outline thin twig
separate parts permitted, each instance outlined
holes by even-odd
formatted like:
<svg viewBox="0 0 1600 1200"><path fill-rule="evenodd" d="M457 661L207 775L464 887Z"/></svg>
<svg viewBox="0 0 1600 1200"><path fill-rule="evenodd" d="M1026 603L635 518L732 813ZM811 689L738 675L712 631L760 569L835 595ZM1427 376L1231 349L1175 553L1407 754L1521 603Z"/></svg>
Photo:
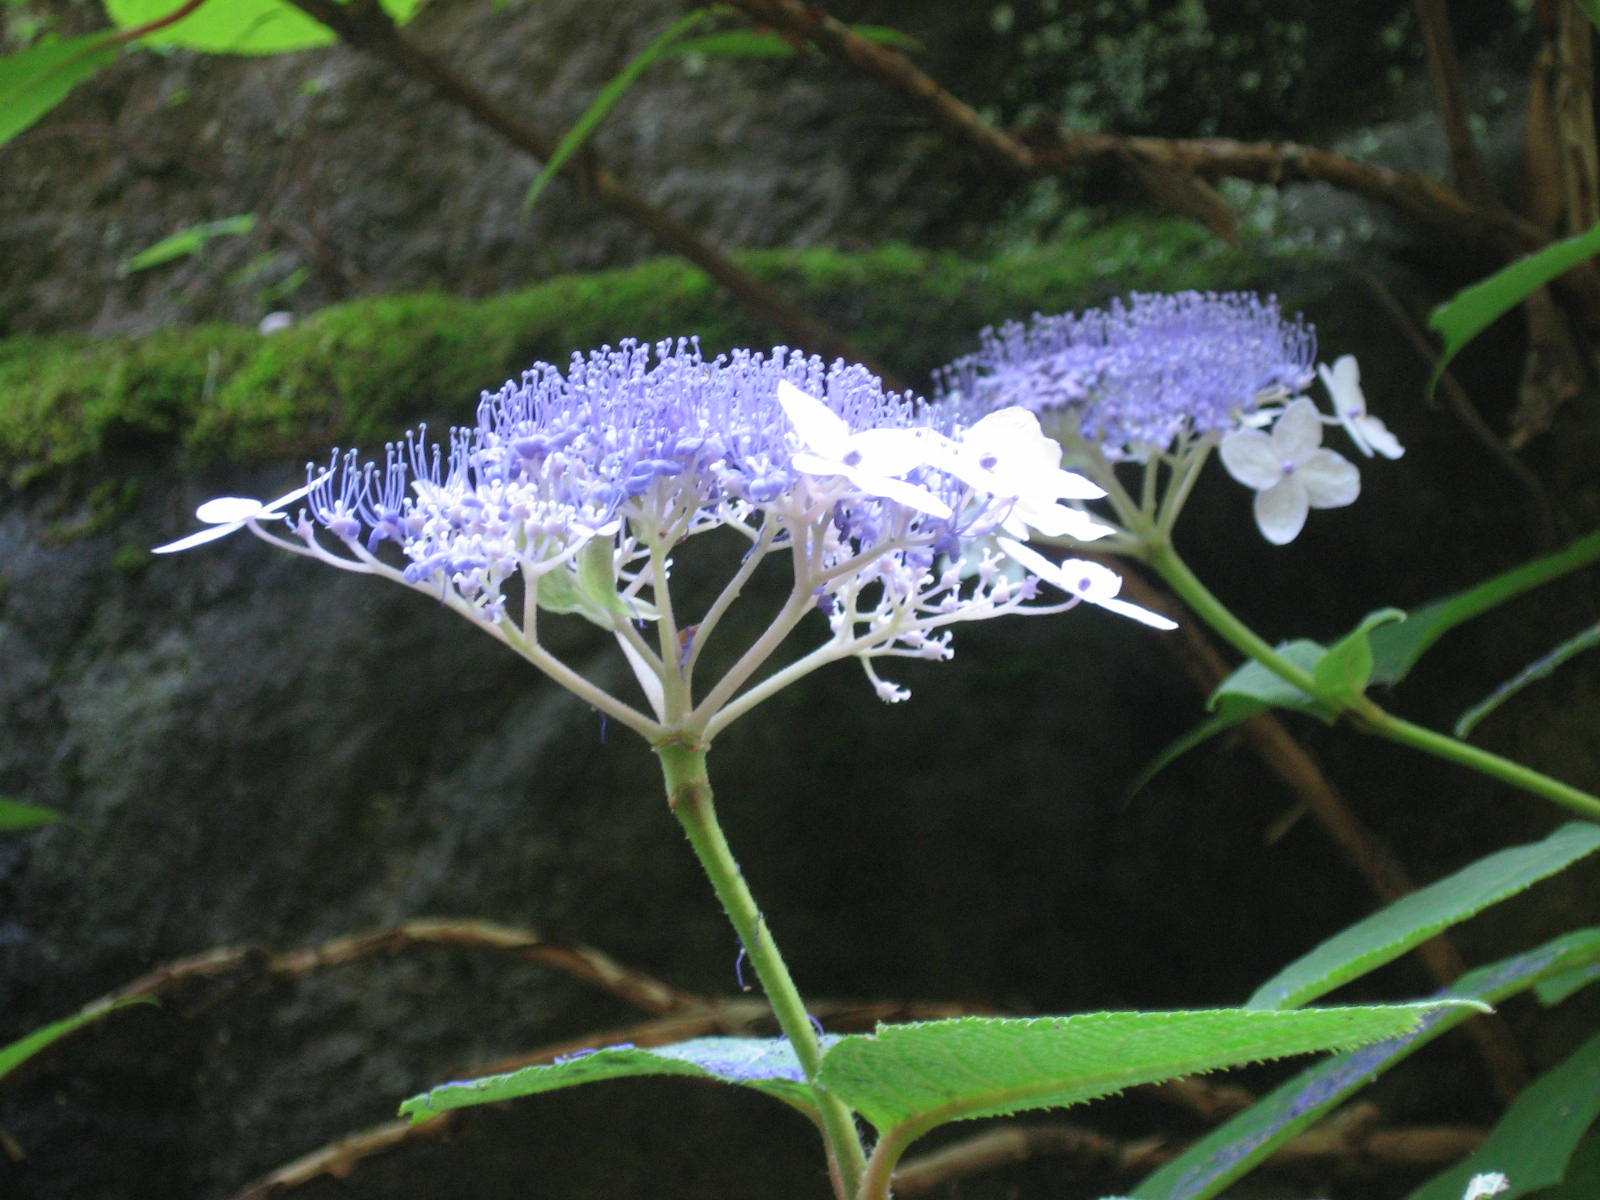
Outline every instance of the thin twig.
<svg viewBox="0 0 1600 1200"><path fill-rule="evenodd" d="M1074 1170L1101 1180L1137 1178L1171 1161L1186 1148L1181 1141L1164 1137L1123 1140L1071 1124L1009 1125L977 1134L940 1150L907 1161L894 1175L894 1194L898 1197L922 1196L958 1177L1043 1157L1066 1158ZM1346 1121L1337 1116L1285 1144L1268 1161L1273 1167L1290 1167L1311 1163L1336 1163L1370 1177L1390 1171L1437 1167L1459 1161L1481 1145L1486 1134L1479 1128L1452 1126L1377 1128L1366 1111Z"/></svg>
<svg viewBox="0 0 1600 1200"><path fill-rule="evenodd" d="M84 1007L95 1016L27 1064L29 1070L81 1032L98 1026L132 1000L160 1000L194 984L235 975L261 975L292 979L382 954L388 955L423 946L450 946L508 953L556 970L604 991L648 1013L664 1016L678 1013L711 1011L717 1001L678 989L648 975L623 965L601 952L588 947L546 940L529 931L482 921L417 919L396 927L336 938L306 950L276 952L255 944L218 948L161 965Z"/></svg>
<svg viewBox="0 0 1600 1200"><path fill-rule="evenodd" d="M1204 181L1232 178L1276 185L1298 182L1324 182L1373 200L1426 227L1455 236L1493 244L1502 254L1538 249L1550 240L1541 230L1497 206L1479 204L1443 182L1419 174L1380 167L1319 148L1284 142L1241 142L1228 139L1170 139L1048 128L1030 129L1026 140L1000 129L951 94L897 50L868 40L804 0L732 0L733 4L754 19L801 38L878 79L991 164L1023 176L1058 174L1082 165L1123 166L1138 163L1149 169L1192 175Z"/></svg>
<svg viewBox="0 0 1600 1200"><path fill-rule="evenodd" d="M830 326L802 311L697 236L693 230L652 205L600 165L592 151L567 158L559 171L602 203L657 238L666 247L704 270L750 312L783 332L797 348L866 365L893 391L907 388ZM467 80L450 65L403 38L387 13L371 0L290 0L295 6L329 28L346 44L379 58L405 75L426 82L436 93L521 150L544 163L550 160L557 144Z"/></svg>

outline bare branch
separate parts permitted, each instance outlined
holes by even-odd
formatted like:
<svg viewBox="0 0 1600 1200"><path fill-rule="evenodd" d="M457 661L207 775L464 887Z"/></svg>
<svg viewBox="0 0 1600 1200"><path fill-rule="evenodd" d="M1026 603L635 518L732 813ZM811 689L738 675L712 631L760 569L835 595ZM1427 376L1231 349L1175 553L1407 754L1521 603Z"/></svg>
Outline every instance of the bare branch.
<svg viewBox="0 0 1600 1200"><path fill-rule="evenodd" d="M735 6L756 20L812 42L824 51L873 75L989 162L1020 175L1057 174L1078 166L1132 167L1187 174L1207 182L1229 177L1276 185L1299 182L1325 182L1387 206L1402 216L1437 231L1492 244L1503 254L1538 249L1549 240L1540 230L1494 205L1480 205L1444 183L1423 175L1375 166L1322 149L1285 142L1240 142L1227 139L1170 139L1081 132L1050 128L1030 129L1025 140L994 127L968 105L951 95L898 51L872 42L802 0L732 0Z"/></svg>
<svg viewBox="0 0 1600 1200"><path fill-rule="evenodd" d="M862 363L878 374L893 391L907 388L831 327L804 312L738 266L725 254L700 239L691 229L654 206L602 167L591 151L568 158L559 171L601 203L650 233L669 249L698 266L719 283L746 309L783 332L795 347L827 357ZM427 83L436 93L521 150L543 162L551 159L556 143L473 85L452 67L406 40L383 9L368 0L290 0L295 6L335 32L347 44L383 60L406 75Z"/></svg>

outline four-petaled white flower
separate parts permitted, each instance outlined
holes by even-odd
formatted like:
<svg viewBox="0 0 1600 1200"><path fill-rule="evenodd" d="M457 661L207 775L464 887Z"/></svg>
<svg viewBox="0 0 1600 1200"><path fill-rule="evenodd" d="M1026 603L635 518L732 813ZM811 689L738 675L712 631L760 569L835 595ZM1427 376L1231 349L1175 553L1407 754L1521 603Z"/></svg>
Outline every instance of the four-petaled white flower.
<svg viewBox="0 0 1600 1200"><path fill-rule="evenodd" d="M778 383L778 400L804 447L791 457L795 469L806 475L843 477L863 493L890 500L942 519L953 515L948 505L927 489L898 477L925 466L938 435L930 429L906 428L883 428L852 432L847 422L821 402L785 380Z"/></svg>
<svg viewBox="0 0 1600 1200"><path fill-rule="evenodd" d="M1219 448L1223 465L1236 480L1257 491L1253 511L1263 535L1273 544L1282 545L1294 540L1303 527L1310 508L1335 508L1353 503L1360 491L1359 471L1335 451L1321 448L1322 424L1315 402L1303 397L1291 402L1268 433L1254 429L1239 429L1224 437Z"/></svg>
<svg viewBox="0 0 1600 1200"><path fill-rule="evenodd" d="M1509 1190L1510 1182L1505 1174L1496 1172L1473 1175L1461 1200L1485 1200Z"/></svg>
<svg viewBox="0 0 1600 1200"><path fill-rule="evenodd" d="M245 497L219 497L201 504L196 511L197 520L212 527L152 549L152 553L162 554L182 551L215 540L233 533L254 521L265 519L287 519L282 509L309 494L328 474L324 475L306 485L267 503Z"/></svg>
<svg viewBox="0 0 1600 1200"><path fill-rule="evenodd" d="M996 542L1016 563L1040 579L1087 602L1161 630L1177 629L1177 624L1164 616L1118 598L1122 580L1114 571L1098 563L1079 559L1067 559L1058 564L1012 538L1000 537Z"/></svg>
<svg viewBox="0 0 1600 1200"><path fill-rule="evenodd" d="M1027 539L1030 528L1048 537L1069 537L1078 541L1090 541L1116 532L1113 528L1060 501L1097 499L1105 495L1105 490L1082 476L1061 468L1062 445L1044 434L1036 414L1015 405L985 415L953 441L946 438L934 464L976 490L1012 502L1000 527L1014 538Z"/></svg>
<svg viewBox="0 0 1600 1200"><path fill-rule="evenodd" d="M1318 363L1317 370L1331 397L1338 419L1363 455L1370 457L1376 452L1391 460L1403 456L1404 448L1380 419L1369 415L1360 383L1359 365L1353 356L1345 355L1337 359L1331 367Z"/></svg>

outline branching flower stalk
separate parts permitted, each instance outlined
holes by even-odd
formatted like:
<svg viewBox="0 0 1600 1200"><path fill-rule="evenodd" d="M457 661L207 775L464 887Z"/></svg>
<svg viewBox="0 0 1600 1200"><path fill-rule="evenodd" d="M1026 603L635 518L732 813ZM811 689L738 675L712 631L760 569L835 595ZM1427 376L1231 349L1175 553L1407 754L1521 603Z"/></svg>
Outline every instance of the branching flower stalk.
<svg viewBox="0 0 1600 1200"><path fill-rule="evenodd" d="M1034 412L1065 447L1066 462L1103 489L1113 528L1094 548L1147 563L1206 625L1247 657L1364 731L1496 778L1592 820L1600 820L1600 799L1545 774L1389 713L1363 691L1352 694L1320 681L1245 625L1196 576L1173 546L1173 530L1196 479L1215 448L1232 477L1256 490L1255 520L1268 541L1282 545L1297 537L1312 509L1346 506L1359 495L1359 475L1349 460L1320 445L1324 426L1341 425L1362 456L1395 459L1404 453L1399 441L1366 408L1356 361L1348 356L1314 367L1315 341L1310 329L1281 315L1274 302L1243 294L1137 295L1105 309L1014 324L985 333L981 349L945 371L943 405L971 415L995 405L1017 405ZM1303 392L1320 377L1335 411L1328 417ZM1048 562L1024 547L1019 555L1040 578L1050 578ZM1137 466L1137 495L1125 485L1116 468L1123 463ZM1033 540L1082 550L1077 539L1041 536Z"/></svg>
<svg viewBox="0 0 1600 1200"><path fill-rule="evenodd" d="M819 1034L717 822L707 767L708 747L727 725L814 669L856 657L880 699L896 703L910 693L878 673L880 659L951 657L951 625L1006 615L1059 613L1086 601L1163 629L1172 622L1117 598L1120 578L1097 563L1050 563L1022 544L1037 532L1089 542L1112 531L1076 506L1102 489L1061 466L1061 450L1031 413L1012 407L969 418L888 393L870 372L780 349L706 360L692 341L576 355L566 371L544 364L480 402L476 426L453 429L441 445L419 430L390 445L382 463L335 451L326 466L308 468L306 485L270 503L228 496L205 503L196 516L211 527L158 549L182 551L244 529L277 546L343 570L375 575L428 594L519 653L549 678L648 742L660 761L669 806L689 839L808 1079L815 1079L822 1056ZM617 696L558 658L541 640L540 623L552 615L576 615L611 634L631 670L638 696ZM839 1200L857 1196L867 1158L852 1111L819 1087L818 1118ZM764 628L741 644L727 619L765 563L787 560L788 593ZM690 542L707 536L706 558L730 563L721 589L695 620L671 587L676 562ZM712 661L726 664L718 677L700 680ZM1062 598L1044 599L1041 580L1061 590Z"/></svg>

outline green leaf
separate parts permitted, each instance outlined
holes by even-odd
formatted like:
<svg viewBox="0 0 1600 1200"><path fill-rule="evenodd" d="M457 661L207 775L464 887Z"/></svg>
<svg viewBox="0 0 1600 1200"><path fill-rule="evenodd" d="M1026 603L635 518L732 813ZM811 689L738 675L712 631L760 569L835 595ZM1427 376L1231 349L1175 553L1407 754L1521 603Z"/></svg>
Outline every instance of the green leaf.
<svg viewBox="0 0 1600 1200"><path fill-rule="evenodd" d="M1568 1163L1566 1172L1560 1185L1538 1192L1536 1200L1591 1200L1600 1195L1600 1133L1584 1138Z"/></svg>
<svg viewBox="0 0 1600 1200"><path fill-rule="evenodd" d="M1208 708L1236 723L1267 709L1280 708L1306 713L1329 723L1337 721L1338 713L1283 679L1262 664L1252 661L1243 665L1219 686L1208 702ZM1314 674L1318 664L1327 652L1319 643L1303 639L1279 645L1277 651L1294 665Z"/></svg>
<svg viewBox="0 0 1600 1200"><path fill-rule="evenodd" d="M117 1010L136 1003L154 1003L147 997L126 997L120 999L100 1001L90 1004L72 1016L50 1024L20 1039L0 1048L0 1079L14 1071L25 1062L63 1038Z"/></svg>
<svg viewBox="0 0 1600 1200"><path fill-rule="evenodd" d="M1560 644L1547 654L1524 667L1518 674L1497 688L1487 697L1462 715L1455 724L1454 731L1456 737L1465 738L1477 724L1501 705L1535 682L1548 676L1566 662L1580 653L1600 644L1600 621L1592 626Z"/></svg>
<svg viewBox="0 0 1600 1200"><path fill-rule="evenodd" d="M1429 326L1444 336L1445 346L1430 378L1427 389L1430 395L1449 363L1462 348L1494 321L1512 309L1549 281L1600 252L1600 224L1585 233L1556 242L1467 288L1434 309L1429 318Z"/></svg>
<svg viewBox="0 0 1600 1200"><path fill-rule="evenodd" d="M673 44L694 28L721 14L720 6L692 10L672 24L631 60L604 87L594 101L562 139L529 188L521 205L524 215L530 210L549 183L600 125L624 95L647 69L669 52Z"/></svg>
<svg viewBox="0 0 1600 1200"><path fill-rule="evenodd" d="M965 1018L877 1028L876 1034L845 1036L825 1056L816 1082L839 1096L876 1127L904 1142L944 1122L1076 1104L1140 1084L1278 1057L1356 1046L1413 1032L1437 1007L1411 1004L1273 1012L1239 1009L1180 1012L1117 1012L1030 1019Z"/></svg>
<svg viewBox="0 0 1600 1200"><path fill-rule="evenodd" d="M284 0L212 0L174 23L155 30L141 39L146 42L171 45L217 54L270 55L332 44L338 39L334 32ZM105 0L110 19L123 28L135 28L162 19L179 7L178 0ZM399 24L407 23L427 0L382 0L382 8Z"/></svg>
<svg viewBox="0 0 1600 1200"><path fill-rule="evenodd" d="M1600 1113L1600 1034L1594 1035L1561 1064L1546 1072L1522 1092L1493 1128L1484 1144L1464 1161L1440 1173L1411 1193L1407 1200L1459 1200L1472 1175L1493 1170L1507 1175L1512 1187L1500 1195L1502 1200L1510 1200L1561 1181L1582 1137Z"/></svg>
<svg viewBox="0 0 1600 1200"><path fill-rule="evenodd" d="M71 90L117 56L120 48L102 33L69 38L48 37L16 54L0 57L0 147L34 124L65 99Z"/></svg>
<svg viewBox="0 0 1600 1200"><path fill-rule="evenodd" d="M815 1113L815 1094L787 1040L708 1037L647 1050L626 1045L568 1056L551 1064L529 1067L510 1073L442 1084L401 1104L400 1114L419 1124L447 1110L499 1102L597 1081L642 1076L679 1076L738 1084L772 1096L809 1113ZM823 1037L824 1049L838 1039Z"/></svg>
<svg viewBox="0 0 1600 1200"><path fill-rule="evenodd" d="M119 267L119 274L127 275L194 254L215 237L248 234L256 227L257 217L251 213L237 216L204 223L187 228L167 237L125 260Z"/></svg>
<svg viewBox="0 0 1600 1200"><path fill-rule="evenodd" d="M1208 700L1207 707L1216 715L1182 735L1158 752L1139 773L1126 794L1131 797L1144 787L1154 776L1179 757L1214 737L1264 711L1281 708L1304 712L1328 723L1336 722L1338 714L1259 663L1252 661L1242 666L1220 684ZM1312 673L1327 652L1320 644L1306 640L1299 640L1278 646L1277 651L1294 664Z"/></svg>
<svg viewBox="0 0 1600 1200"><path fill-rule="evenodd" d="M1329 693L1348 702L1358 699L1365 693L1373 668L1373 655L1370 640L1373 629L1402 620L1407 615L1400 609L1386 608L1366 615L1354 630L1332 646L1317 662L1313 672L1315 680Z"/></svg>
<svg viewBox="0 0 1600 1200"><path fill-rule="evenodd" d="M63 814L52 809L7 798L0 797L0 831L20 831L39 827L64 820Z"/></svg>
<svg viewBox="0 0 1600 1200"><path fill-rule="evenodd" d="M1541 841L1498 851L1392 904L1325 941L1264 984L1248 1001L1249 1007L1281 1009L1301 1006L1383 965L1453 925L1525 889L1600 848L1600 826L1582 821L1566 824Z"/></svg>
<svg viewBox="0 0 1600 1200"><path fill-rule="evenodd" d="M1498 574L1466 591L1414 608L1404 620L1374 629L1371 636L1374 659L1371 682L1379 684L1399 683L1430 646L1452 628L1489 611L1545 583L1600 560L1600 533L1593 533L1555 553L1541 557Z"/></svg>
<svg viewBox="0 0 1600 1200"><path fill-rule="evenodd" d="M1223 714L1203 722L1171 742L1154 756L1141 770L1130 785L1124 795L1124 801L1131 799L1149 783L1151 779L1179 757L1246 719Z"/></svg>
<svg viewBox="0 0 1600 1200"><path fill-rule="evenodd" d="M1144 1181L1131 1193L1135 1200L1208 1200L1383 1072L1472 1015L1472 1010L1446 1009L1426 1016L1415 1033L1371 1045L1309 1068L1205 1136ZM1600 960L1600 926L1569 933L1538 948L1469 972L1440 997L1494 1003L1533 986L1543 980Z"/></svg>

